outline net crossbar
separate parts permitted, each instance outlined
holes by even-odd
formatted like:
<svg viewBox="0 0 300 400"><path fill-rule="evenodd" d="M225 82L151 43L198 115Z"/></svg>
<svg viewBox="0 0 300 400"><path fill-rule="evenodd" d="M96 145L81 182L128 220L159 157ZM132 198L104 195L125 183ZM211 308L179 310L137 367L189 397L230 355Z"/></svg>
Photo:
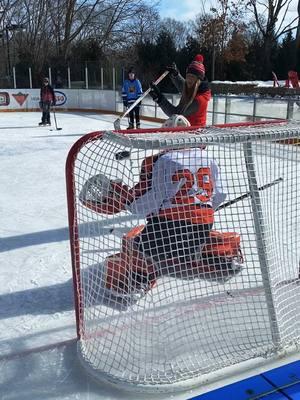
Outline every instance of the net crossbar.
<svg viewBox="0 0 300 400"><path fill-rule="evenodd" d="M222 374L228 376L238 371L267 363L299 348L300 342L300 286L299 271L300 249L300 146L300 124L291 122L281 124L217 128L170 130L124 134L107 131L90 134L80 139L71 149L67 162L67 182L71 245L78 334L78 351L83 364L95 377L131 390L148 391L165 391L196 386L200 383L213 381ZM208 240L213 240L211 230L203 233L191 215L198 209L214 210L213 232L231 235L239 246L229 251L223 241L208 247ZM107 199L116 195L115 182L129 190L136 187L146 174L147 190L136 200L127 200L119 210L115 203L110 214L96 207L107 205ZM151 171L145 171L145 160L152 160ZM215 206L217 191L222 202ZM184 209L184 218L178 211Z"/></svg>

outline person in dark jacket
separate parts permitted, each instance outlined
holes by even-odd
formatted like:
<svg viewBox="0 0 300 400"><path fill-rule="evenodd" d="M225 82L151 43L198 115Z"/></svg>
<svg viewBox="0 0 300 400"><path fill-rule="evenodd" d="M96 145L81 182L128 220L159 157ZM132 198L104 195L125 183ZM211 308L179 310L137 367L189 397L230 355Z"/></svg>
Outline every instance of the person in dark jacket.
<svg viewBox="0 0 300 400"><path fill-rule="evenodd" d="M47 77L43 79L43 84L40 91L40 107L42 111L42 121L38 124L41 126L51 125L50 116L50 112L51 106L55 106L55 104L56 104L54 91L52 87L49 83L49 79Z"/></svg>
<svg viewBox="0 0 300 400"><path fill-rule="evenodd" d="M205 75L205 68L203 64L203 56L199 54L194 59L187 68L185 80L180 74L175 63L174 63L166 69L169 70L173 82L181 94L181 98L179 103L176 107L170 103L160 91L158 87L153 83L150 84L151 90L150 95L168 117L170 117L175 114L182 115L187 119L192 126L205 126L206 124L208 103L211 98L211 92L209 88L208 81Z"/></svg>

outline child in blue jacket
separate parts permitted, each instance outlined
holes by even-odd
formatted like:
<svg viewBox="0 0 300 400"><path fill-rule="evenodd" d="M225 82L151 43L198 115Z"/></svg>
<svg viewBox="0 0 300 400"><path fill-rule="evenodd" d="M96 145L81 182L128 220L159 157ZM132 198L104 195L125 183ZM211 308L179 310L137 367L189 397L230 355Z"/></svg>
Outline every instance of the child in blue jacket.
<svg viewBox="0 0 300 400"><path fill-rule="evenodd" d="M129 79L126 79L123 84L122 91L122 95L123 103L125 107L130 107L143 93L142 87L140 82L135 76L135 72L132 67L128 72ZM134 129L134 121L135 119L137 129L140 128L140 117L139 113L140 109L140 103L130 111L129 116L129 125L127 129Z"/></svg>

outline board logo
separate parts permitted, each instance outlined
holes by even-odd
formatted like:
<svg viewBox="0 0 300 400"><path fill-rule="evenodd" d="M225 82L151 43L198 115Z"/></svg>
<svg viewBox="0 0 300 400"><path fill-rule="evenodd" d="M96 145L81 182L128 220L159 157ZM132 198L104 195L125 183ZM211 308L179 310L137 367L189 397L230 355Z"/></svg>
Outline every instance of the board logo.
<svg viewBox="0 0 300 400"><path fill-rule="evenodd" d="M10 102L10 98L8 93L6 92L0 92L0 106L8 106Z"/></svg>
<svg viewBox="0 0 300 400"><path fill-rule="evenodd" d="M12 94L12 95L20 106L22 106L26 100L28 96L28 94L24 94L20 92L16 94Z"/></svg>
<svg viewBox="0 0 300 400"><path fill-rule="evenodd" d="M67 100L67 99L66 95L62 92L60 91L56 91L55 89L54 93L55 93L56 102L56 106L60 106L65 104Z"/></svg>

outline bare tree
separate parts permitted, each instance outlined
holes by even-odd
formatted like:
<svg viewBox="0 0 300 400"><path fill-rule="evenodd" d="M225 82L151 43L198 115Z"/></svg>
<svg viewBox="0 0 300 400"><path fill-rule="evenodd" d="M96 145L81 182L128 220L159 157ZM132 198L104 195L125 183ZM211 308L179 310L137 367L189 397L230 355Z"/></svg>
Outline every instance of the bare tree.
<svg viewBox="0 0 300 400"><path fill-rule="evenodd" d="M3 75L5 74L10 75L10 48L11 42L14 36L13 33L19 25L14 21L14 17L18 14L18 10L20 5L20 0L0 0L0 37L1 41L0 48L0 74Z"/></svg>
<svg viewBox="0 0 300 400"><path fill-rule="evenodd" d="M164 31L168 32L173 39L177 50L178 50L184 47L189 34L191 34L192 26L191 22L186 22L184 23L170 18L166 18L161 21L161 25L160 30L164 30Z"/></svg>
<svg viewBox="0 0 300 400"><path fill-rule="evenodd" d="M106 43L105 49L105 53L109 53L114 58L119 60L124 65L135 65L137 70L139 70L138 65L138 46L143 43L147 42L154 43L160 28L160 17L155 6L141 5L139 8L139 12L135 14L132 18L129 18L116 26Z"/></svg>
<svg viewBox="0 0 300 400"><path fill-rule="evenodd" d="M51 28L49 18L49 10L47 0L41 0L37 1L33 0L23 0L19 12L19 22L21 21L25 29L24 33L18 39L19 52L21 57L31 57L32 65L39 69L45 62L48 56L50 44L49 39L51 35Z"/></svg>
<svg viewBox="0 0 300 400"><path fill-rule="evenodd" d="M120 49L129 38L135 38L134 42L140 40L147 35L151 35L156 27L155 22L159 20L158 15L155 11L154 6L147 6L145 0L21 0L2 0L0 18L0 22L5 19L5 24L12 24L24 27L22 34L15 35L16 47L22 60L30 60L35 69L36 73L40 73L44 65L50 62L54 58L65 65L70 56L72 47L80 40L85 41L91 39L97 42L97 48L101 53L107 49Z"/></svg>
<svg viewBox="0 0 300 400"><path fill-rule="evenodd" d="M234 3L228 0L219 0L215 3L215 7L211 7L208 13L199 14L196 19L194 25L194 34L198 41L201 48L211 55L211 76L212 80L215 79L215 69L217 69L218 76L219 78L223 76L225 62L231 60L232 56L231 51L233 50L232 43L233 36L236 38L241 36L241 34L245 28L245 23L243 22L242 11L240 7L240 3Z"/></svg>
<svg viewBox="0 0 300 400"><path fill-rule="evenodd" d="M14 16L16 13L20 5L21 1L19 0L1 0L0 3L0 30L5 29L5 25L10 25Z"/></svg>
<svg viewBox="0 0 300 400"><path fill-rule="evenodd" d="M277 43L278 39L290 31L296 30L299 22L299 16L296 16L290 20L286 18L292 6L292 0L244 0L247 6L254 16L254 20L263 39L264 68L266 78L268 78L271 72L272 61L271 59L272 49L273 45ZM263 14L264 18L261 18Z"/></svg>
<svg viewBox="0 0 300 400"><path fill-rule="evenodd" d="M108 41L116 41L123 36L126 25L131 19L135 19L142 16L145 9L145 5L143 0L112 0L108 2L105 0L83 0L79 1L73 0L48 0L51 18L54 30L54 35L58 49L59 54L67 59L70 50L70 46L76 39L91 36L97 38L100 48L104 48ZM137 33L132 30L131 34Z"/></svg>
<svg viewBox="0 0 300 400"><path fill-rule="evenodd" d="M117 42L118 41L120 47L126 47L147 41L153 41L157 35L159 30L160 22L160 17L155 5L151 6L151 7L145 4L141 4L131 18L128 18L117 25L117 29L113 29L113 36Z"/></svg>

